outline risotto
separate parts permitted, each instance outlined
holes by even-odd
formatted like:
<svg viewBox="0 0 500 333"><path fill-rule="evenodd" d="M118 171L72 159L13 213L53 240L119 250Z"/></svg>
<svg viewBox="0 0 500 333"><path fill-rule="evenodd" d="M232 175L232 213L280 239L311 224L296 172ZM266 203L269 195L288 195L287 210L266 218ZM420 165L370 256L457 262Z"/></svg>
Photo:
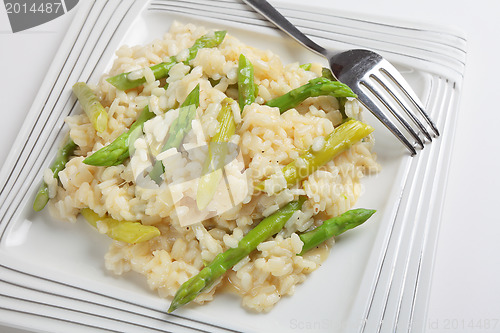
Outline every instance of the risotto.
<svg viewBox="0 0 500 333"><path fill-rule="evenodd" d="M322 76L322 65L314 63L302 67L298 63L284 64L276 54L247 46L228 33L220 45L200 49L191 61L181 61L188 58L187 50L199 37L211 33L204 28L188 24L174 23L167 34L145 46L121 47L111 69L92 89L107 113L107 129L97 132L86 114L72 115L65 120L77 149L55 179L49 169L44 176L50 198L49 208L53 217L74 223L82 209L89 209L99 216L121 221L139 221L144 226L151 226L160 230L157 236L144 241L129 243L114 239L104 257L106 269L118 275L133 271L143 275L149 287L165 298L173 297L182 284L197 274L220 253L238 246L239 241L264 218L271 215L288 203L301 197L305 198L302 208L294 212L279 232L260 244L193 301L200 304L212 300L216 292L229 290L241 296L243 307L257 311L269 311L283 295L293 295L295 286L305 281L307 275L319 267L334 242L332 238L321 245L323 251L311 251L299 256L303 246L300 234L321 225L323 221L349 211L362 191L360 180L367 173L377 171L379 167L372 152L373 138L370 134L292 186L288 186L282 169L309 149L321 149L327 136L348 117L360 120L361 108L356 99L348 99L341 113L338 99L332 96L321 96L308 98L295 107L281 114L279 108L265 105L269 101ZM221 123L219 114L227 97L235 129L228 137L222 177L213 191L213 197L204 208L197 206L197 191L209 150L209 143L218 133ZM84 160L128 131L146 106L153 115L128 141L130 157L117 165L101 166L87 165ZM178 124L187 97L195 88L199 89L199 104L178 148L161 150L170 129ZM253 64L255 89L255 101L240 110L238 102L238 60L242 53ZM106 78L127 72L129 79L144 79L144 83L136 88L120 90L108 82ZM178 62L171 67L167 78L157 79L150 66L170 60L175 56ZM161 182L155 182L149 174L156 161L162 162ZM109 234L109 225L98 219L95 225L99 232Z"/></svg>

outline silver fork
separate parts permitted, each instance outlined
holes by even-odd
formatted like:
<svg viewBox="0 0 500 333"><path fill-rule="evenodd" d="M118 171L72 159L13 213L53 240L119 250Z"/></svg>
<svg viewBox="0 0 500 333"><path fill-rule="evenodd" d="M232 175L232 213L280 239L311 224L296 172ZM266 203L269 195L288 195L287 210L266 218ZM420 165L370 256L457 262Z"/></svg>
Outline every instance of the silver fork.
<svg viewBox="0 0 500 333"><path fill-rule="evenodd" d="M350 87L358 96L358 100L394 134L405 146L411 152L412 156L416 154L415 144L423 149L425 140L431 142L433 137L439 136L439 132L436 126L424 110L423 104L407 82L395 67L377 53L362 49L349 50L341 53L330 51L320 46L307 37L265 0L242 0L247 4L297 41L312 51L324 56L329 62L330 67L336 79ZM377 105L382 105L397 119L400 124L414 140L413 145L409 140L389 117L385 110ZM419 118L423 118L430 127L432 134L427 129ZM413 128L408 119L417 127ZM369 92L373 97L364 92ZM422 139L419 133L423 135Z"/></svg>

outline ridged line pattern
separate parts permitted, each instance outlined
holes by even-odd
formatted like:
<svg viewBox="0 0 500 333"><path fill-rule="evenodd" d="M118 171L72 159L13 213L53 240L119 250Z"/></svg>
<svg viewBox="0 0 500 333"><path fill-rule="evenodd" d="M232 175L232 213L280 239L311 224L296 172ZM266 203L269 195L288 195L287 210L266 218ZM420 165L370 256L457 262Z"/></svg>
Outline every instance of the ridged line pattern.
<svg viewBox="0 0 500 333"><path fill-rule="evenodd" d="M408 63L413 67L417 64L427 71L432 70L454 80L459 80L463 75L466 53L465 48L466 42L463 36L426 28L410 28L358 19L339 16L313 7L301 7L277 3L276 8L301 30L322 45L339 49L364 48L369 48L397 62ZM238 1L204 0L152 0L149 10L166 11L240 23L246 25L268 27L275 28L257 13L253 12L243 3Z"/></svg>
<svg viewBox="0 0 500 333"><path fill-rule="evenodd" d="M406 172L407 178L395 210L392 230L383 247L385 252L378 264L377 274L363 277L367 292L355 300L350 323L364 323L345 328L345 332L419 332L423 330L426 303L441 209L446 179L446 173L466 56L466 40L458 33L436 29L405 27L330 13L320 10L277 3L277 8L304 32L323 45L341 49L359 47L370 48L399 63L426 69L431 75L431 88L426 102L433 118L445 134L408 162ZM0 245L16 219L20 217L26 205L30 205L42 169L46 167L55 154L58 143L64 135L63 119L73 111L75 103L70 91L72 81L97 79L113 54L129 25L142 10L165 11L194 16L202 14L206 18L250 26L271 27L269 23L237 0L179 1L155 0L147 4L130 0L110 0L106 1L90 1L80 4L79 12L67 35L19 135L18 140L0 174ZM6 257L0 246L0 312L12 319L11 323L21 323L27 318L36 326L63 325L74 332L99 331L132 332L136 331L181 332L235 332L223 324L210 324L174 315L165 317L164 313L152 306L133 304L107 293L87 290L58 276L37 276L11 258Z"/></svg>
<svg viewBox="0 0 500 333"><path fill-rule="evenodd" d="M428 292L435 243L439 225L440 206L435 204L442 202L444 185L446 181L446 163L449 157L449 150L442 148L451 145L453 135L445 135L438 141L425 148L413 162L409 169L407 183L405 187L404 196L394 222L397 229L388 243L387 255L382 263L380 281L370 303L371 307L367 313L365 326L362 331L369 332L391 332L397 329L398 332L422 332L425 321L425 308ZM441 110L433 113L433 117L444 133L450 133L454 129L449 125L454 123L453 114L457 105L458 94L453 83L440 78L434 78L433 83L432 95L429 100L431 110Z"/></svg>

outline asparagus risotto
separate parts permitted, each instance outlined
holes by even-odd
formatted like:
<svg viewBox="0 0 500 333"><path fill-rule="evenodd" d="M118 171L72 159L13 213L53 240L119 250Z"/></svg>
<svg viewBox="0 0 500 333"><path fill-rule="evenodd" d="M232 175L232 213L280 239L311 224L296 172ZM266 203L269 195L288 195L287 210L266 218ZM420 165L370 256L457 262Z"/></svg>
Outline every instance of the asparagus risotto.
<svg viewBox="0 0 500 333"><path fill-rule="evenodd" d="M106 269L118 275L133 271L143 275L149 287L165 298L175 298L170 311L192 300L200 304L212 300L217 291L230 290L241 296L243 306L256 311L268 311L285 295L293 295L295 286L321 265L326 252L334 243L333 236L354 226L339 226L325 238L313 233L330 220L350 210L363 190L359 180L369 172L376 172L378 168L372 149L373 141L370 127L361 122L361 108L348 88L327 78L320 64L283 64L277 55L245 45L229 33L209 31L202 27L174 23L167 34L145 46L121 47L109 73L104 75L96 86L73 87L85 112L67 118L72 148L61 152L60 168L46 170L44 181L51 214L58 219L74 222L81 213L98 231L114 239L104 257ZM189 282L200 278L204 284L195 291Z"/></svg>

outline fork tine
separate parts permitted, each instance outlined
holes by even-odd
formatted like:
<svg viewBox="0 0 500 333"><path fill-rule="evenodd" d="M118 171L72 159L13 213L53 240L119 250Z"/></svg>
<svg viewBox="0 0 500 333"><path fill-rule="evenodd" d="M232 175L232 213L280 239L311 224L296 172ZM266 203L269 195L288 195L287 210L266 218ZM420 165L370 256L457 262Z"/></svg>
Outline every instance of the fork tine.
<svg viewBox="0 0 500 333"><path fill-rule="evenodd" d="M422 140L419 136L406 120L397 112L395 110L392 104L384 97L382 92L379 88L374 85L369 83L368 80L364 80L359 83L364 86L386 107L399 122L408 132L418 144L420 148L424 148L424 144ZM369 77L373 79L373 73Z"/></svg>
<svg viewBox="0 0 500 333"><path fill-rule="evenodd" d="M432 120L428 115L424 109L423 104L407 82L399 72L398 70L391 65L388 61L384 60L382 66L381 71L391 79L393 83L397 85L405 94L409 98L432 129L436 137L440 135L439 131L437 127Z"/></svg>
<svg viewBox="0 0 500 333"><path fill-rule="evenodd" d="M358 96L358 100L380 121L397 137L410 152L413 157L417 153L414 147L406 138L403 134L396 126L393 121L386 116L377 105L373 103L373 102L366 94L356 87L351 87Z"/></svg>
<svg viewBox="0 0 500 333"><path fill-rule="evenodd" d="M432 138L426 127L422 123L411 110L410 106L406 102L400 98L395 90L388 87L391 85L385 77L372 74L371 77L379 83L393 98L418 127L418 128L429 142L432 142ZM386 73L385 69L381 67L380 72Z"/></svg>

